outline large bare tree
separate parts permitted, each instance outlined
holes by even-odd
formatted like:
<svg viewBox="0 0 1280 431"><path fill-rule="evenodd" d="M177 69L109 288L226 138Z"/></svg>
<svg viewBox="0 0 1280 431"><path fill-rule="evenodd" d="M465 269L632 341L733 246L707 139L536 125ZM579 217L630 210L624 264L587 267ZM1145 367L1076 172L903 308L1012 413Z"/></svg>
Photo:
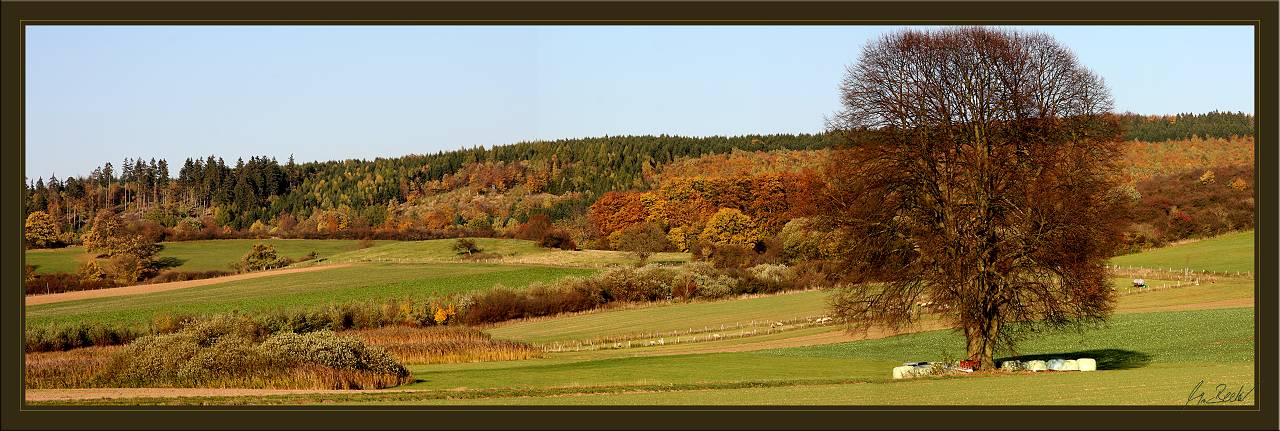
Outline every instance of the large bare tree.
<svg viewBox="0 0 1280 431"><path fill-rule="evenodd" d="M848 139L848 146L832 157L824 220L845 237L843 286L831 300L832 309L856 329L880 324L899 329L920 319L919 303L929 303L962 330L967 340L967 355L982 369L991 369L996 349L1011 348L1020 336L1044 327L1105 320L1113 309L1114 295L1104 265L1121 238L1129 196L1119 187L1120 133L1105 83L1048 35L972 27L927 31L908 30L890 34L866 45L857 64L850 66L840 88L844 109L828 122Z"/></svg>

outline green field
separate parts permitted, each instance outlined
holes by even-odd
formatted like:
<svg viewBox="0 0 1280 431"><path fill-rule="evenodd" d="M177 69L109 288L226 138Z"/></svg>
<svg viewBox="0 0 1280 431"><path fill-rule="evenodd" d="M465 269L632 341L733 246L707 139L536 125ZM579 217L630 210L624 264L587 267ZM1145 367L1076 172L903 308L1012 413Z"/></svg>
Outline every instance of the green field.
<svg viewBox="0 0 1280 431"><path fill-rule="evenodd" d="M313 306L362 300L380 301L393 298L422 298L465 291L490 289L499 284L509 287L523 287L533 282L554 280L565 276L590 274L593 270L585 269L476 264L424 264L418 265L365 264L325 270L250 279L148 294L79 300L26 307L27 325L74 321L131 324L149 323L156 313L212 313L238 311L243 312Z"/></svg>
<svg viewBox="0 0 1280 431"><path fill-rule="evenodd" d="M763 322L795 318L814 317L825 315L825 293L820 291L800 292L744 299L709 302L664 304L620 310L599 312L522 322L516 322L500 325L488 331L496 337L537 343L645 333L646 332L696 329L700 330L710 326L731 325L740 324L746 326L752 321Z"/></svg>
<svg viewBox="0 0 1280 431"><path fill-rule="evenodd" d="M952 331L933 331L865 341L759 351L647 357L618 357L580 361L558 355L539 360L411 367L418 382L401 388L422 392L367 394L200 398L179 401L213 404L475 404L529 405L767 404L879 405L976 404L1073 405L1106 404L1182 405L1197 382L1206 381L1208 389L1219 383L1252 387L1254 344L1253 309L1232 309L1119 315L1106 327L1046 334L1024 343L1020 354L1097 358L1101 370L1091 373L1051 373L892 380L888 370L904 361L936 359L947 350L962 350L962 338ZM125 404L175 403L174 399L130 399ZM1253 404L1251 396L1243 404Z"/></svg>
<svg viewBox="0 0 1280 431"><path fill-rule="evenodd" d="M485 262L493 263L571 267L601 267L634 264L637 260L632 254L618 251L594 250L571 251L543 248L532 241L511 239L472 238L483 254L493 256ZM451 249L457 239L434 240L395 242L371 248L343 253L321 260L317 264L336 262L421 263L466 262ZM690 259L688 253L655 253L648 261L658 263L673 263L686 262Z"/></svg>
<svg viewBox="0 0 1280 431"><path fill-rule="evenodd" d="M314 250L320 258L359 249L359 241L355 240L253 239L230 239L228 240L210 240L171 242L162 243L165 247L159 254L159 258L175 258L182 264L173 269L188 271L230 270L232 264L240 260L251 248L254 243L263 242L273 245L280 255L298 259ZM80 264L88 259L83 247L73 246L60 249L40 250L30 250L25 253L26 265L36 265L36 273L76 272ZM393 243L390 241L374 241L378 245Z"/></svg>
<svg viewBox="0 0 1280 431"><path fill-rule="evenodd" d="M975 375L959 377L892 380L889 370L905 361L938 360L963 354L963 338L952 330L934 330L849 342L836 326L803 327L739 338L655 346L551 353L540 359L454 364L408 364L417 382L396 388L413 392L326 394L249 397L154 398L83 402L87 404L304 404L679 405L742 404L779 405L1184 405L1198 381L1211 393L1217 384L1252 388L1254 373L1254 279L1229 277L1195 283L1150 277L1150 290L1134 291L1129 277L1113 277L1117 294L1116 312L1106 325L1038 333L1021 343L1017 352L1000 352L999 358L1095 357L1100 363L1098 372ZM566 259L561 254L513 240L481 240L480 246L504 257L485 263L460 263L448 248L452 240L393 243L335 254L323 263L356 263L350 267L270 277L144 295L29 306L28 323L79 320L146 322L154 312L210 312L311 306L345 300L390 298L490 288L496 283L516 287L533 282L589 273L595 269L548 266L547 257L563 266L594 266ZM805 291L758 297L684 303L655 303L504 323L484 328L495 337L546 345L657 332L713 332L719 326L815 317L826 314L824 291ZM1253 233L1247 232L1120 257L1113 264L1155 268L1180 267L1176 260L1197 258L1198 270L1225 271L1237 266L1251 270ZM606 251L604 257L626 263L630 256ZM1243 404L1255 403L1251 392Z"/></svg>
<svg viewBox="0 0 1280 431"><path fill-rule="evenodd" d="M1255 233L1251 231L1226 234L1212 238L1116 257L1110 260L1112 265L1159 269L1172 269L1176 271L1186 269L1197 271L1230 272L1254 272L1254 249Z"/></svg>

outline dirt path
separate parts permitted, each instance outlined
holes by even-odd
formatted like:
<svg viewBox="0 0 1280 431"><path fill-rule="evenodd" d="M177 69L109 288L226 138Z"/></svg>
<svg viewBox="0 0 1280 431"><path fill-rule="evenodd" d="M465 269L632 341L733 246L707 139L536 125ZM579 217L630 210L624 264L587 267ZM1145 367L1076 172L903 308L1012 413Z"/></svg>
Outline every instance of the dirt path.
<svg viewBox="0 0 1280 431"><path fill-rule="evenodd" d="M346 267L352 264L333 264L257 272L204 279L152 284L147 284L113 288L38 295L30 295L25 297L25 305L28 306L85 299L132 295L160 292L214 284L272 276L316 271Z"/></svg>
<svg viewBox="0 0 1280 431"><path fill-rule="evenodd" d="M117 398L182 397L263 396L301 394L331 394L411 392L416 390L394 389L368 390L326 390L304 389L253 389L231 388L92 388L88 389L25 389L25 398L27 402L84 400Z"/></svg>

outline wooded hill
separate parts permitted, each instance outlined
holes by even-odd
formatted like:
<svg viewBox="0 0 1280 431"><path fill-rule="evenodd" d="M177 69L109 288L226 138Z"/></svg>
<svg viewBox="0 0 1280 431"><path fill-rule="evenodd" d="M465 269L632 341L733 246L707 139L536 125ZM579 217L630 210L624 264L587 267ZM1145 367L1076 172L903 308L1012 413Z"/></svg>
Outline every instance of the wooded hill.
<svg viewBox="0 0 1280 431"><path fill-rule="evenodd" d="M685 237L698 230L721 208L736 209L773 234L791 219L807 213L803 204L820 184L822 153L835 146L835 138L818 134L781 134L728 137L628 136L539 141L390 158L301 163L256 156L230 164L213 156L185 160L173 177L167 160L126 159L118 166L108 162L85 177L38 178L26 186L26 213L41 211L52 217L57 244L75 243L97 211L110 210L168 240L248 236L421 238L508 234L540 214L587 246L611 246L607 239L625 224L651 220ZM1121 115L1133 143L1133 180L1160 185L1156 177L1183 178L1182 172L1218 164L1233 166L1252 161L1253 140L1230 137L1252 134L1253 116L1236 113L1213 112L1170 116ZM606 204L615 206L609 222L588 217L589 208L608 192L615 192ZM1247 189L1231 188L1232 194L1252 193L1252 176ZM694 205L692 211L679 211L682 205ZM1238 214L1229 225L1241 225ZM1167 156L1152 157L1156 148ZM1167 190L1150 184L1150 190Z"/></svg>

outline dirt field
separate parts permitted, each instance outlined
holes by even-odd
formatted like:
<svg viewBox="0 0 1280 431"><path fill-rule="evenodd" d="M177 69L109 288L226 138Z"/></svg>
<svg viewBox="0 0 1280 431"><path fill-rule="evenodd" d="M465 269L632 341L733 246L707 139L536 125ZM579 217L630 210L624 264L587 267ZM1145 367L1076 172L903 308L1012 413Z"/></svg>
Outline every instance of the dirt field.
<svg viewBox="0 0 1280 431"><path fill-rule="evenodd" d="M384 389L380 390L325 390L303 389L249 389L227 388L92 388L90 389L26 389L25 400L31 402L117 398L160 397L196 397L219 396L263 396L297 394L325 393L342 394L373 392L412 392L413 390Z"/></svg>
<svg viewBox="0 0 1280 431"><path fill-rule="evenodd" d="M25 297L26 306L77 300L142 294L167 291L234 281L279 275L317 271L351 266L351 264L326 265L283 269L242 274L204 279L152 284L147 284L113 288L40 295L30 295Z"/></svg>

